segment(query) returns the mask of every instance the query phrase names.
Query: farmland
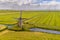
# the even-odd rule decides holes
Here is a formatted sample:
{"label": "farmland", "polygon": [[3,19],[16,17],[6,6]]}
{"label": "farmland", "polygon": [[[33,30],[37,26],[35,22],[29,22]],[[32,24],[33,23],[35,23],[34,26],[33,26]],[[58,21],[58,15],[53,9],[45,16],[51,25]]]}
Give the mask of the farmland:
{"label": "farmland", "polygon": [[12,31],[10,31],[0,36],[0,40],[60,40],[60,35],[55,34],[51,34],[39,32],[34,32],[22,31],[18,32]]}
{"label": "farmland", "polygon": [[[59,31],[60,29],[60,12],[58,11],[49,11],[51,12],[47,11],[42,12],[44,11],[23,11],[22,14],[22,18],[26,19],[22,21],[24,21],[23,24],[24,28],[28,28],[29,26],[29,28],[34,27],[46,29],[57,30]],[[18,11],[3,11],[5,12],[0,11],[0,24],[16,24],[18,20],[18,19],[20,16],[20,12]],[[25,23],[25,24],[24,25],[24,23]],[[29,24],[26,24],[27,23]]]}
{"label": "farmland", "polygon": [[[41,11],[41,12],[38,11],[38,12],[37,11],[36,12],[28,12],[25,14],[25,12],[22,13],[25,14],[25,15],[23,15],[23,18],[25,17],[25,18],[27,18],[28,20],[25,21],[25,22],[28,22],[28,24],[33,24],[34,25],[34,27],[43,28],[43,29],[60,30],[60,12],[58,12],[56,11],[55,13],[53,10],[52,12],[47,12],[45,11],[45,12],[43,12]],[[29,16],[30,18],[28,18]],[[29,13],[31,13],[29,14]],[[26,15],[26,16],[25,15]],[[33,16],[32,15],[33,15]],[[31,17],[32,16],[32,17]]]}
{"label": "farmland", "polygon": [[[22,18],[24,18],[23,21],[23,27],[27,29],[34,27],[39,28],[52,30],[56,30],[60,31],[60,12],[58,11],[59,12],[55,11],[56,12],[52,11],[48,12],[50,11],[23,11],[22,14]],[[14,31],[11,31],[7,29],[6,28],[7,32],[5,30],[2,34],[0,31],[0,40],[60,40],[60,35],[58,34],[52,34],[41,32],[36,32],[22,31],[16,31],[18,32]],[[2,10],[1,12],[0,10],[0,24],[5,25],[3,24],[16,24],[18,21],[19,16],[20,18],[20,12],[18,11],[13,11],[9,10],[11,11],[6,11]],[[15,25],[13,25],[13,26],[14,26]],[[18,27],[18,26],[17,25],[17,27]],[[6,32],[6,33],[5,34],[5,32]]]}

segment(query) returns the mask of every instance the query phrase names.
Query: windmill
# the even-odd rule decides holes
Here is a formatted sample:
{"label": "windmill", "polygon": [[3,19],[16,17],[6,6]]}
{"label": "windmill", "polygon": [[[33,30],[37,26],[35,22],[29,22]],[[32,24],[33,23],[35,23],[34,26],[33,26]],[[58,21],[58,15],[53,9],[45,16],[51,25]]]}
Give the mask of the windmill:
{"label": "windmill", "polygon": [[[23,7],[20,11],[20,15],[18,23],[18,27],[19,27],[23,30],[24,30],[23,25],[23,18],[22,17]],[[25,1],[27,2],[23,1],[20,5],[20,6],[24,4],[28,4],[26,3],[31,4],[29,3],[32,1],[28,0],[28,3],[27,0]],[[17,2],[16,1],[16,3],[17,3]]]}
{"label": "windmill", "polygon": [[22,31],[23,29],[22,23],[23,25],[22,16],[22,10],[20,10],[20,17],[18,23],[18,25],[21,29],[22,27]]}

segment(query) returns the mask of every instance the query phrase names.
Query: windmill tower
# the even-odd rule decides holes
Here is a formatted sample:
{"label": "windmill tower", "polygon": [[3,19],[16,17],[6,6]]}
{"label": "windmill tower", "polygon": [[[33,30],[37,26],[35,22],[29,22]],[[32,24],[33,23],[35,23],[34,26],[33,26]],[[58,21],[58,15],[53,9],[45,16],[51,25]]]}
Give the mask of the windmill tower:
{"label": "windmill tower", "polygon": [[18,23],[18,27],[20,27],[23,31],[23,28],[22,23],[23,25],[22,16],[22,10],[20,10],[20,17]]}
{"label": "windmill tower", "polygon": [[[18,26],[23,30],[24,30],[23,25],[23,20],[22,15],[23,7],[20,11],[20,17],[18,22]],[[21,4],[28,4],[26,3],[30,4],[31,0],[28,0],[28,3],[27,0],[25,1],[27,2],[22,1],[25,2]]]}
{"label": "windmill tower", "polygon": [[[22,23],[23,25],[22,18],[22,8],[20,11],[20,16],[18,20],[17,25],[19,27],[23,30],[23,28]],[[14,4],[18,4],[17,0],[15,3],[14,1]],[[20,7],[22,4],[19,4]],[[11,7],[14,8],[14,6]]]}

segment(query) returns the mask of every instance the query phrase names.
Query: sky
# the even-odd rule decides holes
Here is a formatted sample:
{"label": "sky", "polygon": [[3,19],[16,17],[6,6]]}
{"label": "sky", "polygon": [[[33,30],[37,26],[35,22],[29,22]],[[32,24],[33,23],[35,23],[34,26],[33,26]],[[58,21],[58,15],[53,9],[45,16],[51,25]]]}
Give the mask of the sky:
{"label": "sky", "polygon": [[[30,5],[30,9],[36,7],[38,9],[38,5],[42,6],[42,5],[46,5],[48,7],[47,5],[53,5],[54,6],[54,5],[60,5],[60,0],[0,0],[0,9],[2,9],[3,8],[4,9],[4,8],[13,9],[11,7],[13,7],[13,6],[19,6],[22,7],[22,5],[26,5],[26,6],[29,6],[27,4],[29,4]],[[34,7],[32,7],[32,4]],[[9,5],[11,6],[9,7]],[[13,6],[12,5],[13,4]],[[6,4],[5,4],[6,3]],[[7,5],[7,6],[6,5]],[[6,7],[5,7],[6,6]],[[8,7],[7,6],[8,6]],[[36,6],[37,6],[37,7]],[[41,9],[41,8],[40,8]]]}
{"label": "sky", "polygon": [[11,2],[19,4],[17,5],[29,4],[39,4],[42,3],[40,4],[47,3],[53,4],[55,1],[55,4],[60,2],[60,0],[0,0],[0,2]]}

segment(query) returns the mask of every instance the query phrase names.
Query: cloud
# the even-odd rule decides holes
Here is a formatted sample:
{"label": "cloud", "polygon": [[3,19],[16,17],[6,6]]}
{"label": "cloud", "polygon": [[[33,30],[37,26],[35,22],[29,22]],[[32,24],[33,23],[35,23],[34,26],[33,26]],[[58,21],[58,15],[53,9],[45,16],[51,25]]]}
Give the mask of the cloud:
{"label": "cloud", "polygon": [[57,5],[58,4],[59,6],[60,2],[55,1],[57,0],[53,0],[51,1],[44,1],[41,3],[39,4],[42,5]]}
{"label": "cloud", "polygon": [[17,5],[27,4],[32,2],[32,0],[0,0],[0,2],[11,2],[19,4]]}
{"label": "cloud", "polygon": [[[40,9],[38,10],[45,9],[49,9],[50,6],[50,9],[55,9],[53,8],[59,9],[60,6],[56,6],[55,8],[55,5],[60,5],[60,2],[59,2],[55,0],[49,1],[51,0],[47,1],[49,0],[0,0],[0,2],[3,2],[1,3],[0,4],[0,8],[1,8],[5,9],[3,8],[7,9],[5,8],[10,9],[10,8],[13,9],[20,9],[21,8],[26,9],[30,10],[29,9],[35,10],[38,9],[36,10]],[[29,8],[28,9],[28,7],[29,7]]]}
{"label": "cloud", "polygon": [[19,4],[17,5],[29,4],[35,4],[33,5],[38,4],[47,5],[45,4],[51,5],[60,4],[60,2],[57,2],[57,0],[0,0],[0,2],[13,2]]}
{"label": "cloud", "polygon": [[32,2],[32,0],[21,0],[17,1],[17,4],[20,5],[24,4],[28,4]]}
{"label": "cloud", "polygon": [[54,1],[52,1],[47,4],[53,5],[60,4],[60,2]]}
{"label": "cloud", "polygon": [[0,0],[0,2],[14,2],[18,0],[16,0]]}

